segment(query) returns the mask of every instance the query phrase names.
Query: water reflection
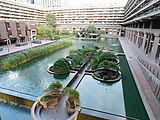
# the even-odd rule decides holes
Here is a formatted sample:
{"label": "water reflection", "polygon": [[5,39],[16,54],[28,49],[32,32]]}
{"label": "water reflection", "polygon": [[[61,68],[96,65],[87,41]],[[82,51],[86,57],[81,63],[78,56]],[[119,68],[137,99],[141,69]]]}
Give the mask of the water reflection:
{"label": "water reflection", "polygon": [[59,80],[63,80],[67,78],[68,77],[70,73],[65,74],[61,75],[55,74],[53,76],[54,78]]}
{"label": "water reflection", "polygon": [[[80,99],[82,108],[83,107],[85,107],[97,110],[114,113],[117,114],[126,116],[125,115],[125,111],[123,95],[122,82],[120,81],[111,85],[111,86],[104,84],[103,84],[99,81],[95,80],[92,76],[88,75],[85,75],[82,80],[80,84],[77,89],[80,93]],[[99,114],[95,115],[98,116],[98,115]]]}

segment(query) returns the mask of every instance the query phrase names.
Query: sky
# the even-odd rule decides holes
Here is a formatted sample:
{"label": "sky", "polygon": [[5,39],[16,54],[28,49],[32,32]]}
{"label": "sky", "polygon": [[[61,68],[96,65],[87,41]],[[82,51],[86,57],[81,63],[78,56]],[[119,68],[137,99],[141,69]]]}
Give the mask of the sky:
{"label": "sky", "polygon": [[89,5],[90,4],[103,5],[108,4],[106,3],[110,3],[114,4],[112,3],[120,4],[125,6],[125,5],[127,2],[127,0],[67,0],[69,1],[68,4],[72,6],[78,6],[86,4]]}

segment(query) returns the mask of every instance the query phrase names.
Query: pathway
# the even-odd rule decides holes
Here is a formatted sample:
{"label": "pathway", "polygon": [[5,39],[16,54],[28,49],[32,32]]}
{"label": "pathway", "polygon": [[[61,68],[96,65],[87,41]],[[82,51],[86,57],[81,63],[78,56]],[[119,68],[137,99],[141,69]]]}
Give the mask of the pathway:
{"label": "pathway", "polygon": [[28,43],[27,45],[23,46],[15,46],[15,44],[13,44],[6,46],[8,45],[0,46],[0,48],[3,48],[3,51],[0,51],[0,56],[1,56],[13,53],[27,49],[34,47],[41,46],[47,44],[49,44],[54,42],[56,41],[44,40],[40,40],[43,42],[41,44],[37,44],[29,42]]}
{"label": "pathway", "polygon": [[151,88],[142,71],[137,61],[138,61],[138,56],[142,57],[141,58],[149,61],[147,57],[143,54],[142,54],[140,50],[138,49],[130,42],[125,38],[124,37],[120,37],[119,39],[123,49],[126,55],[126,57],[128,61],[130,67],[136,83],[140,94],[142,99],[147,112],[151,120],[160,120],[160,113],[159,115],[160,109],[160,104],[154,94]]}

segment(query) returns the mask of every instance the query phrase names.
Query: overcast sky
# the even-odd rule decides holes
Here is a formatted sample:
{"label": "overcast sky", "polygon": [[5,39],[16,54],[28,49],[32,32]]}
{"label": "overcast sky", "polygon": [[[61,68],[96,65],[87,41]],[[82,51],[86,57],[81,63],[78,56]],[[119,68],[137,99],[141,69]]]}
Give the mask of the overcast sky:
{"label": "overcast sky", "polygon": [[78,6],[85,4],[90,4],[103,5],[109,3],[113,3],[120,4],[125,6],[125,5],[127,2],[127,0],[67,0],[69,1],[68,4],[71,5],[75,6],[73,5]]}

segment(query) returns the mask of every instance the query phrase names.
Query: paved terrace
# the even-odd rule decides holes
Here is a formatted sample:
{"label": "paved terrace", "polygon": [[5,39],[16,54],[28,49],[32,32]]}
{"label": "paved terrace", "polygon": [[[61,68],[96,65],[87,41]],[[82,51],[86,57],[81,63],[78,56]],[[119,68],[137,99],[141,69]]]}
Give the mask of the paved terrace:
{"label": "paved terrace", "polygon": [[[127,59],[133,75],[138,88],[140,94],[145,107],[150,119],[153,120],[160,120],[160,113],[159,115],[160,109],[160,103],[158,101],[151,88],[142,71],[138,63],[138,56],[139,56],[143,59],[151,63],[151,61],[143,54],[142,54],[140,50],[135,47],[137,46],[135,46],[125,38],[124,37],[120,37],[119,39]],[[155,67],[156,65],[153,63],[151,64]],[[156,66],[158,67],[156,68],[160,70],[160,67]]]}
{"label": "paved terrace", "polygon": [[29,42],[28,43],[27,45],[23,46],[15,46],[15,44],[13,44],[6,46],[8,45],[0,46],[0,48],[3,48],[3,51],[0,51],[0,56],[1,56],[13,53],[27,49],[34,47],[41,46],[45,44],[47,44],[52,43],[57,41],[45,40],[41,40],[42,43],[41,44],[37,44]]}

